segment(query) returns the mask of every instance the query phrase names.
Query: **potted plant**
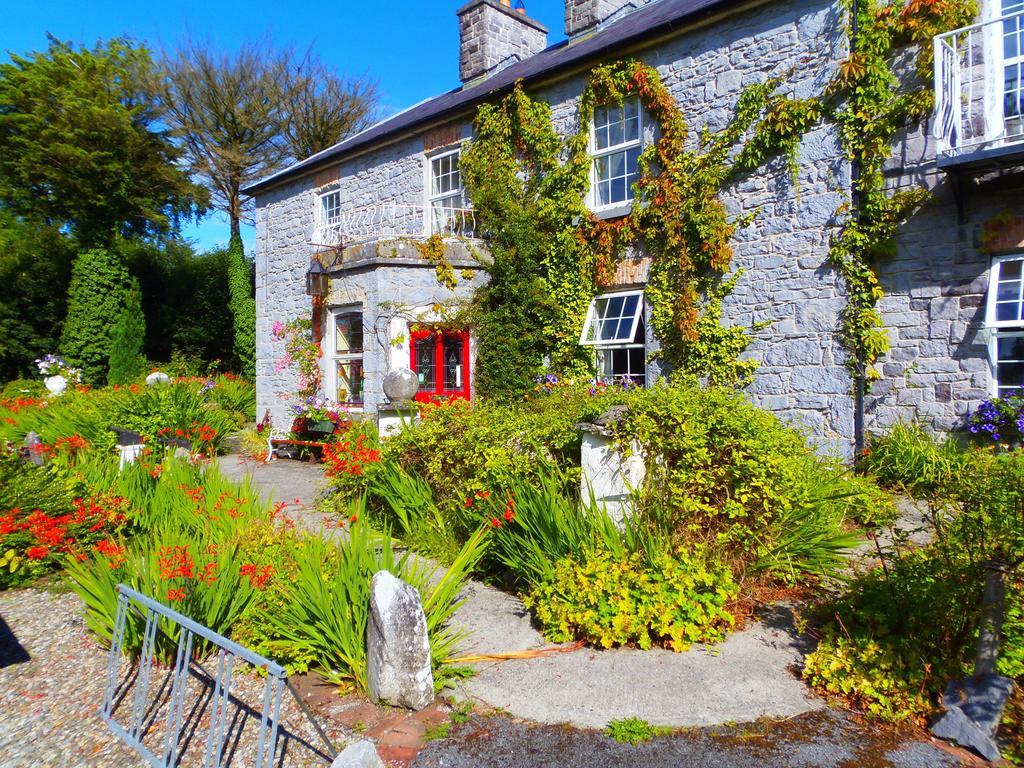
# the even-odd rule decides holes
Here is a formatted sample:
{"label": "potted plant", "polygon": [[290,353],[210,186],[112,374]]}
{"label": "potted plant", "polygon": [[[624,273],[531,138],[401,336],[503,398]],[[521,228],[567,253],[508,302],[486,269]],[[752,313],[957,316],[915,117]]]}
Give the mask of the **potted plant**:
{"label": "potted plant", "polygon": [[302,432],[324,435],[333,435],[344,420],[345,406],[331,402],[319,397],[310,396],[292,408],[295,415],[292,427],[292,431],[297,433]]}

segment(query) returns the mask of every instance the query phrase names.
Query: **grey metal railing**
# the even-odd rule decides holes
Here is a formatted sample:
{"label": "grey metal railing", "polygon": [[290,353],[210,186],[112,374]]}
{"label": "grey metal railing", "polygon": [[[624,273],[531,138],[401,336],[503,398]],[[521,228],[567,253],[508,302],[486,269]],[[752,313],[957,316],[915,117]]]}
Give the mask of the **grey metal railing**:
{"label": "grey metal railing", "polygon": [[[183,755],[182,738],[186,716],[186,693],[190,678],[202,674],[204,686],[211,689],[208,705],[211,709],[202,760],[204,768],[224,766],[225,746],[230,729],[228,712],[232,704],[238,708],[250,709],[232,695],[232,680],[239,660],[265,673],[255,751],[255,768],[268,768],[274,764],[278,741],[283,693],[288,689],[325,744],[331,757],[336,756],[336,749],[288,680],[286,670],[280,665],[207,628],[182,614],[120,583],[117,607],[100,716],[117,736],[156,768],[171,768],[178,765]],[[143,620],[141,652],[134,668],[134,686],[125,723],[118,722],[117,715],[128,698],[128,686],[121,687],[120,672],[124,641],[131,613]],[[161,695],[166,686],[166,680],[157,691],[155,700],[151,700],[152,678],[157,659],[157,636],[167,643],[176,643],[173,664],[168,667],[170,690],[165,702],[166,709],[162,737],[146,743],[146,737],[152,734]],[[216,648],[216,673],[210,674],[194,657],[197,637]],[[160,627],[161,619],[178,626],[177,641]]]}

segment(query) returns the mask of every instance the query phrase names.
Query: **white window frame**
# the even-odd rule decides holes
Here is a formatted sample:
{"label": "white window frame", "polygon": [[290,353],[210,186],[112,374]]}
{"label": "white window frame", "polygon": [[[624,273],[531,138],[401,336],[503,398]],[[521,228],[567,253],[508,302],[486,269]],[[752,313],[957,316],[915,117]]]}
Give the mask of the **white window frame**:
{"label": "white window frame", "polygon": [[[999,64],[998,73],[999,110],[1002,116],[1002,133],[1006,133],[1006,125],[1010,119],[1024,120],[1024,115],[1020,112],[1011,115],[1006,112],[1005,105],[1006,94],[1005,87],[1005,71],[1007,66],[1016,66],[1018,70],[1017,88],[1018,100],[1024,101],[1024,46],[1018,31],[1017,47],[1017,55],[1012,57],[1006,57],[1004,40],[1008,22],[1004,21],[999,30],[997,52]],[[1024,3],[1018,2],[1011,4],[1011,8],[1016,5],[1018,10],[1008,10],[1004,8],[1005,0],[995,0],[997,18],[1012,13],[1024,11]],[[1020,130],[1008,135],[1012,137],[1020,137]],[[1015,24],[1024,23],[1024,18],[1017,17]]]}
{"label": "white window frame", "polygon": [[[636,334],[637,326],[644,309],[644,295],[642,291],[633,290],[599,294],[591,300],[580,336],[580,346],[621,346],[631,343]],[[624,298],[636,295],[639,299],[630,325],[629,342],[625,342],[620,339],[612,340],[603,340],[599,338],[588,340],[587,335],[590,328],[595,321],[595,314],[597,302],[603,299]]]}
{"label": "white window frame", "polygon": [[[334,225],[340,223],[342,207],[340,193],[340,189],[336,188],[319,193],[317,197],[316,220],[319,228],[326,228]],[[338,201],[337,208],[337,215],[333,221],[329,219],[326,213],[327,209],[326,201],[329,197],[336,196]]]}
{"label": "white window frame", "polygon": [[[646,357],[647,343],[646,337],[639,342],[632,341],[636,336],[638,328],[646,313],[646,301],[643,291],[634,290],[599,294],[592,299],[585,319],[579,342],[581,346],[593,349],[595,366],[599,368],[598,375],[604,375],[599,365],[601,356],[614,350],[643,349],[645,358],[643,377],[644,387],[647,383]],[[587,339],[587,333],[593,322],[597,301],[601,299],[609,299],[629,296],[637,296],[639,300],[630,325],[628,341],[616,340]]]}
{"label": "white window frame", "polygon": [[[332,400],[336,399],[339,387],[338,364],[358,361],[361,365],[361,369],[363,376],[362,396],[359,402],[351,401],[351,391],[346,402],[357,409],[361,409],[365,401],[365,365],[366,337],[366,328],[362,306],[344,306],[331,308],[329,314],[330,319],[329,326],[330,338],[328,359],[330,360],[330,373],[329,377],[332,387]],[[344,315],[358,315],[363,322],[362,331],[362,348],[356,352],[351,351],[339,352],[337,348],[337,320]]]}
{"label": "white window frame", "polygon": [[432,154],[426,155],[426,185],[425,228],[428,235],[437,233],[446,234],[444,230],[437,230],[434,213],[436,203],[451,200],[458,204],[441,206],[445,209],[462,210],[468,207],[466,201],[465,190],[461,170],[456,162],[456,171],[459,182],[457,190],[434,194],[435,163],[447,157],[454,157],[459,160],[461,159],[462,145],[454,148]]}
{"label": "white window frame", "polygon": [[985,324],[988,334],[990,377],[990,395],[999,397],[998,364],[998,343],[1001,338],[1024,336],[1024,319],[998,321],[996,317],[998,287],[1003,263],[1012,261],[1021,262],[1022,270],[1018,300],[1018,315],[1020,314],[1019,307],[1024,305],[1024,252],[1017,252],[993,257],[990,269],[988,293],[986,299],[986,313]]}
{"label": "white window frame", "polygon": [[[631,100],[636,102],[638,119],[638,138],[612,146],[598,149],[596,139],[596,124],[595,115],[591,116],[589,131],[590,190],[589,199],[589,206],[591,210],[596,212],[609,211],[631,207],[635,198],[632,185],[627,186],[626,191],[627,196],[624,200],[603,204],[599,204],[597,169],[597,159],[620,153],[627,154],[630,149],[638,148],[642,152],[644,148],[644,137],[645,125],[643,105],[638,96],[633,96],[623,101],[623,107],[625,102]],[[626,174],[628,179],[629,174],[627,169]]]}

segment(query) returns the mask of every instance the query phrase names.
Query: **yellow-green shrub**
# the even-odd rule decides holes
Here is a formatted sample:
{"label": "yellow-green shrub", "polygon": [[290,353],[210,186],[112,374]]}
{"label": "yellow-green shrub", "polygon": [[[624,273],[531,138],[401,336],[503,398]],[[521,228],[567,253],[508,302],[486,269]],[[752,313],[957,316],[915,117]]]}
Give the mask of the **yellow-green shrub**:
{"label": "yellow-green shrub", "polygon": [[626,553],[616,556],[604,550],[597,550],[582,560],[567,558],[556,562],[552,576],[538,583],[524,598],[524,603],[533,611],[549,640],[560,642],[581,639],[605,648],[620,645],[636,645],[645,650],[659,644],[680,652],[695,642],[714,642],[722,639],[735,620],[726,605],[738,595],[738,588],[726,568],[709,564],[704,552],[680,550],[651,553]]}

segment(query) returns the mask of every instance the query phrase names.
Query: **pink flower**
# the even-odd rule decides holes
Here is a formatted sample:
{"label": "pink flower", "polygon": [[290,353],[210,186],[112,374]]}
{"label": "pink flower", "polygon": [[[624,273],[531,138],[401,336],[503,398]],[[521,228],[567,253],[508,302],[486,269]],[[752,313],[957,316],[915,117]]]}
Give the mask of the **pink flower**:
{"label": "pink flower", "polygon": [[278,320],[273,323],[272,330],[274,336],[279,339],[283,337],[285,327],[283,322]]}

